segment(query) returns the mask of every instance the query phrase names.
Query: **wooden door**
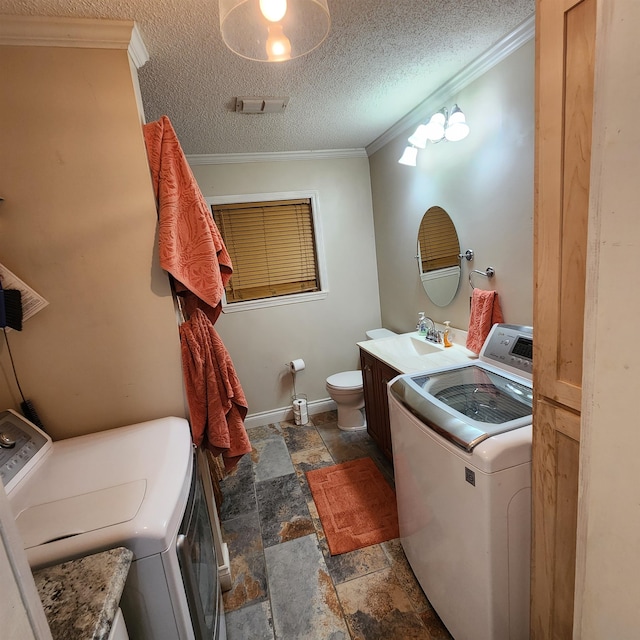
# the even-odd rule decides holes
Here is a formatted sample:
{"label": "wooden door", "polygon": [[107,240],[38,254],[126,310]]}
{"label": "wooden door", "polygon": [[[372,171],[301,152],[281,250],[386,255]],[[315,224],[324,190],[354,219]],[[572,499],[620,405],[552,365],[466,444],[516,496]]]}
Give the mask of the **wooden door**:
{"label": "wooden door", "polygon": [[578,488],[583,336],[593,89],[595,53],[596,0],[538,0],[536,19],[536,141],[535,216],[534,349],[533,516],[531,629],[533,640],[572,638]]}
{"label": "wooden door", "polygon": [[531,611],[531,640],[571,639],[573,624],[576,542],[580,415],[538,398],[534,411],[533,516]]}
{"label": "wooden door", "polygon": [[536,214],[534,227],[536,259],[535,281],[534,330],[542,339],[536,340],[537,393],[580,412],[581,395],[584,294],[589,186],[596,0],[586,0],[570,2],[559,0],[538,0],[536,63]]}

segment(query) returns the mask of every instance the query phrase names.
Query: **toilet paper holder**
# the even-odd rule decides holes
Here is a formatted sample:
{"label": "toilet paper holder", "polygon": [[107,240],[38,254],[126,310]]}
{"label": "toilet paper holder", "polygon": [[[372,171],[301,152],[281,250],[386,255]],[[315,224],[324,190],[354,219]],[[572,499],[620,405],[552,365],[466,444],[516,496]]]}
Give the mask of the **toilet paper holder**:
{"label": "toilet paper holder", "polygon": [[298,358],[291,361],[285,365],[291,373],[293,389],[292,402],[292,406],[294,417],[295,425],[306,425],[309,420],[307,398],[306,394],[297,393],[295,384],[296,380],[296,373],[304,370],[306,365],[302,359]]}

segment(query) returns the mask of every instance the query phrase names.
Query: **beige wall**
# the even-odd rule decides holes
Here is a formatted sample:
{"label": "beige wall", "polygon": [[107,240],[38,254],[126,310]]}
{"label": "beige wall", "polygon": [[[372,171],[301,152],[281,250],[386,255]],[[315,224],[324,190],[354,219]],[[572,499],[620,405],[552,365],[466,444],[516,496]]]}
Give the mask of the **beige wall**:
{"label": "beige wall", "polygon": [[[0,67],[4,70],[0,116],[0,194],[5,200],[0,209],[0,261],[48,300],[50,305],[25,323],[23,332],[11,332],[9,336],[23,391],[32,400],[44,424],[54,438],[62,438],[170,414],[183,414],[178,335],[167,280],[155,261],[156,214],[127,55],[126,51],[4,46],[0,48]],[[10,371],[5,344],[0,345],[0,407],[18,407],[20,399]]]}
{"label": "beige wall", "polygon": [[194,166],[194,173],[205,196],[216,196],[314,190],[318,193],[330,295],[324,300],[280,306],[265,309],[222,314],[216,325],[232,357],[247,396],[250,415],[289,406],[292,389],[291,376],[283,365],[295,358],[305,359],[306,369],[297,375],[296,391],[307,394],[309,401],[328,399],[325,384],[326,376],[358,367],[357,341],[362,340],[366,329],[380,326],[380,318],[368,159],[354,158]]}
{"label": "beige wall", "polygon": [[[399,332],[415,329],[418,311],[424,311],[436,321],[452,320],[452,326],[468,328],[470,287],[467,280],[469,269],[495,268],[497,274],[491,282],[480,276],[473,277],[477,287],[498,290],[506,322],[532,324],[532,257],[534,107],[534,44],[530,41],[449,100],[446,108],[458,103],[466,115],[472,132],[461,142],[432,144],[419,153],[417,168],[397,164],[413,128],[374,153],[370,159],[382,320],[384,325]],[[449,306],[442,308],[431,303],[422,289],[415,258],[418,228],[424,212],[433,205],[439,205],[449,213],[458,231],[462,252],[470,248],[475,251],[475,261],[462,263],[463,272],[457,296]]]}
{"label": "beige wall", "polygon": [[629,640],[639,637],[640,621],[638,575],[640,571],[640,519],[638,470],[638,409],[635,399],[640,388],[640,348],[636,328],[640,307],[637,295],[637,267],[635,258],[640,248],[640,225],[638,219],[640,126],[637,116],[637,105],[640,100],[640,60],[637,54],[637,26],[640,22],[640,4],[633,0],[617,0],[598,4],[595,110],[593,137],[586,317],[585,328],[580,490],[577,557],[575,637],[584,640],[616,639]]}

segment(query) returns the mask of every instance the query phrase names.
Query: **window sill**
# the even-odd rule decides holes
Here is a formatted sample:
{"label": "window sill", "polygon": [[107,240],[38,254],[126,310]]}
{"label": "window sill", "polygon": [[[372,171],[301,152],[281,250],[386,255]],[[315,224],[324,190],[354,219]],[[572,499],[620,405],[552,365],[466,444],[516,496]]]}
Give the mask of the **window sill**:
{"label": "window sill", "polygon": [[246,302],[227,303],[223,299],[223,304],[222,313],[232,313],[285,305],[308,302],[326,299],[328,295],[328,290],[316,292],[290,295],[246,301]]}

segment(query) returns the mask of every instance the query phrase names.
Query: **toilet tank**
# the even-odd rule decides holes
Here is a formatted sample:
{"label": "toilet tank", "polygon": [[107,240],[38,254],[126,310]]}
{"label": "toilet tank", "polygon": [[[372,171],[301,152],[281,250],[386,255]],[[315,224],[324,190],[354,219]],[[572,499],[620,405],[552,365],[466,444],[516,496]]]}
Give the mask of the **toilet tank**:
{"label": "toilet tank", "polygon": [[396,333],[387,329],[381,328],[376,329],[368,330],[367,329],[366,334],[367,339],[372,340],[390,337],[398,335]]}

